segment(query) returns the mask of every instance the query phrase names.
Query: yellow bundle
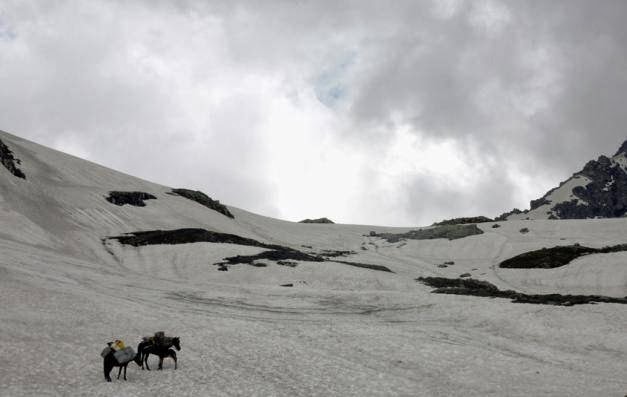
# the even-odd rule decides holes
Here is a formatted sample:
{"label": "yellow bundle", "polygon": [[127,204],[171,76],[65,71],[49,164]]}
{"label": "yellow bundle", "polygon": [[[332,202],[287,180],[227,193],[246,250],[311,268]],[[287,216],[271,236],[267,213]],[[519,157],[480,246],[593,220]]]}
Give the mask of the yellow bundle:
{"label": "yellow bundle", "polygon": [[114,344],[114,348],[117,350],[121,350],[125,348],[125,345],[123,341],[121,340],[115,340]]}

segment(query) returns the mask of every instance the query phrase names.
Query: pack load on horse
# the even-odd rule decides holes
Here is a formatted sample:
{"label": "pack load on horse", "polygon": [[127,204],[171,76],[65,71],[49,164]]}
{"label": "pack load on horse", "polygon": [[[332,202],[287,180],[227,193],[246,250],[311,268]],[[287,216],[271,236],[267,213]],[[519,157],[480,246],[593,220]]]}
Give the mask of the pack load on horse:
{"label": "pack load on horse", "polygon": [[172,344],[172,337],[166,337],[164,331],[158,331],[152,336],[143,336],[142,341],[148,344],[154,345],[157,346],[171,346]]}
{"label": "pack load on horse", "polygon": [[124,369],[124,380],[126,380],[126,370],[128,363],[136,358],[136,354],[132,347],[126,347],[123,341],[118,339],[113,342],[107,343],[107,347],[101,352],[104,362],[104,373],[106,381],[111,381],[109,374],[113,367],[119,367],[118,378],[119,379],[122,369]]}

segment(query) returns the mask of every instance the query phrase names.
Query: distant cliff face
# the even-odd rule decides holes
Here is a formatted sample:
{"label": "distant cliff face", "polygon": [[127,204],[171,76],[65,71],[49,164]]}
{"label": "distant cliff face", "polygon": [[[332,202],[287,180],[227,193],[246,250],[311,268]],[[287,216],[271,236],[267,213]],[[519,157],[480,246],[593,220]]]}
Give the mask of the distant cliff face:
{"label": "distant cliff face", "polygon": [[627,214],[627,142],[626,140],[612,158],[605,156],[601,156],[596,160],[589,161],[584,168],[537,200],[531,200],[530,209],[525,211],[514,210],[496,218],[500,220],[523,219],[566,219],[609,218],[622,217]]}

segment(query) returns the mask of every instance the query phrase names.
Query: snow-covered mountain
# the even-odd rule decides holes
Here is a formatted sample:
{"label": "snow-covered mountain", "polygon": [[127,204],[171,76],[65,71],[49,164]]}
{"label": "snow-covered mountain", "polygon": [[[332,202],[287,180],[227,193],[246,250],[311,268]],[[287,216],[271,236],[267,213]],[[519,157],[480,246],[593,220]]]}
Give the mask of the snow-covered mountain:
{"label": "snow-covered mountain", "polygon": [[568,219],[609,218],[624,217],[627,213],[627,139],[613,157],[600,156],[597,160],[590,160],[581,171],[577,172],[557,187],[552,189],[539,199],[531,201],[529,210],[522,211],[516,210],[502,215],[498,219]]}
{"label": "snow-covered mountain", "polygon": [[[307,396],[436,396],[623,395],[627,387],[627,346],[624,332],[627,327],[627,218],[568,220],[515,220],[462,225],[444,224],[422,229],[288,222],[262,216],[220,203],[211,193],[155,184],[68,155],[0,131],[0,343],[4,352],[0,365],[0,396],[84,395]],[[107,342],[119,337],[134,347],[141,337],[159,330],[182,338],[177,371],[166,361],[164,371],[142,371],[131,363],[127,381],[104,382],[100,352]]]}

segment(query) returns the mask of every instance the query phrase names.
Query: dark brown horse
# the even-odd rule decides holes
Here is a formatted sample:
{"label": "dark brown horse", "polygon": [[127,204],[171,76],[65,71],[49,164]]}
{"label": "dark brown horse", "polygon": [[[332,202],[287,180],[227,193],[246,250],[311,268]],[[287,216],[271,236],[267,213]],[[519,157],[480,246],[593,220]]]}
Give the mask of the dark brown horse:
{"label": "dark brown horse", "polygon": [[143,341],[139,344],[137,349],[138,351],[136,360],[134,361],[144,369],[144,363],[147,370],[150,370],[148,363],[148,356],[151,354],[159,356],[159,365],[158,369],[162,370],[163,359],[169,357],[173,359],[175,363],[175,369],[177,369],[177,359],[176,352],[170,347],[174,347],[177,351],[181,350],[179,337],[174,337],[172,338],[165,338],[165,343],[161,344],[152,343],[147,341]]}

